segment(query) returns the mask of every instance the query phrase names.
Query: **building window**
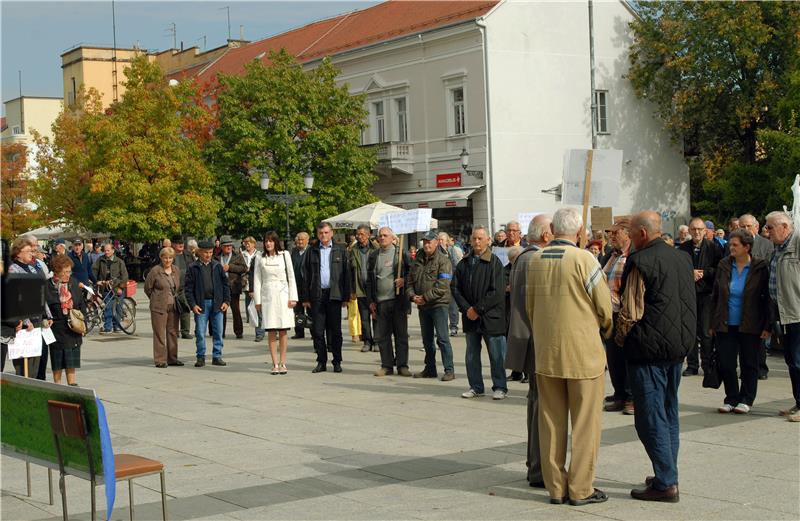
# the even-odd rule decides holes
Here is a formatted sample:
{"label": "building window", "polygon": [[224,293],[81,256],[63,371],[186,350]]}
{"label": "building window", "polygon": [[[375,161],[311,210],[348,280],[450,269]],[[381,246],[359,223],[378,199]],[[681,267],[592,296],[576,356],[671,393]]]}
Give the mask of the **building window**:
{"label": "building window", "polygon": [[462,135],[466,133],[466,122],[464,98],[464,91],[463,87],[460,87],[451,89],[451,104],[453,119],[453,135]]}
{"label": "building window", "polygon": [[607,97],[608,91],[602,90],[596,90],[594,104],[595,102],[595,131],[600,134],[605,134],[609,133],[608,129],[607,104]]}
{"label": "building window", "polygon": [[12,134],[15,135],[20,135],[22,134],[21,127],[17,125],[16,125],[12,127]]}
{"label": "building window", "polygon": [[381,143],[385,142],[385,124],[384,105],[383,101],[373,103],[374,123],[376,142]]}
{"label": "building window", "polygon": [[398,98],[395,99],[398,129],[397,138],[399,142],[408,142],[408,130],[407,119],[406,98]]}

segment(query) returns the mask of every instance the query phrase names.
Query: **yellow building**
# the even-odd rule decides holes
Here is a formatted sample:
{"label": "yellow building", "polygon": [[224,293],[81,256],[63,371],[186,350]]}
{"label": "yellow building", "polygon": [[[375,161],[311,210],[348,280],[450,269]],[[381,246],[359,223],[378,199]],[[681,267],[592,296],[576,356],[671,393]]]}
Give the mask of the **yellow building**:
{"label": "yellow building", "polygon": [[156,53],[147,53],[145,49],[133,48],[119,48],[92,46],[79,46],[69,50],[61,55],[62,65],[64,101],[68,106],[73,104],[82,86],[88,89],[92,87],[98,90],[105,108],[124,95],[126,78],[123,73],[136,56],[146,52],[149,61],[159,63],[167,76],[189,69],[199,69],[211,63],[232,48],[237,48],[247,42],[240,40],[229,40],[226,45],[202,52],[196,47],[185,49],[170,49]]}
{"label": "yellow building", "polygon": [[22,96],[5,102],[5,127],[0,135],[3,143],[20,143],[28,145],[32,144],[31,130],[35,130],[44,136],[52,138],[51,126],[62,110],[63,104],[61,98],[47,97]]}

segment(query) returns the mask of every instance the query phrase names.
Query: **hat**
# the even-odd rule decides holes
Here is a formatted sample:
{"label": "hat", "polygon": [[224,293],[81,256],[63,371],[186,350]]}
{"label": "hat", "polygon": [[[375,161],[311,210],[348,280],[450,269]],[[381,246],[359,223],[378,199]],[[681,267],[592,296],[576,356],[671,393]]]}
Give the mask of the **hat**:
{"label": "hat", "polygon": [[83,242],[81,238],[77,238],[72,241],[72,245],[83,244]]}
{"label": "hat", "polygon": [[431,230],[424,234],[422,238],[423,241],[429,241],[436,240],[438,239],[438,235],[435,231]]}
{"label": "hat", "polygon": [[231,247],[234,243],[233,238],[229,236],[222,236],[220,239],[220,245],[222,246],[231,245]]}
{"label": "hat", "polygon": [[713,222],[709,220],[708,220],[704,222],[706,229],[715,230],[715,226]]}
{"label": "hat", "polygon": [[175,236],[171,238],[171,242],[174,243],[183,243],[184,241],[183,237],[181,236]]}
{"label": "hat", "polygon": [[198,241],[198,245],[197,248],[199,249],[208,250],[212,250],[214,247],[214,243],[210,240],[205,239],[207,240],[202,240]]}

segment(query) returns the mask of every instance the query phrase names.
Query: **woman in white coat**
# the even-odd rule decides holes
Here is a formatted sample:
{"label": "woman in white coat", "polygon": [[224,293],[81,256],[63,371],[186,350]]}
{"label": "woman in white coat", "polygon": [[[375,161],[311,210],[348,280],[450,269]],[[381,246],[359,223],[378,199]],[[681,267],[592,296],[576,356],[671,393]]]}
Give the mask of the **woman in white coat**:
{"label": "woman in white coat", "polygon": [[[276,232],[272,231],[266,234],[264,240],[264,254],[253,261],[257,263],[254,269],[252,289],[257,312],[261,315],[263,329],[268,332],[268,339],[273,365],[272,374],[287,374],[286,355],[288,344],[287,331],[294,326],[294,314],[293,309],[297,302],[298,296],[291,257],[288,251],[284,251]],[[278,342],[280,347],[280,359],[277,352]]]}

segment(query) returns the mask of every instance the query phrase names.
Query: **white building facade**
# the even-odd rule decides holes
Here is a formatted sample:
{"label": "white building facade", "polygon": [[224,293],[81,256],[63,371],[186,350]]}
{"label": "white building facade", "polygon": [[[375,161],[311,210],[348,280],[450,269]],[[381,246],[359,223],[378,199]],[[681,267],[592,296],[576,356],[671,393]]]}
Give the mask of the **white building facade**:
{"label": "white building facade", "polygon": [[[562,205],[553,194],[541,192],[561,184],[565,150],[592,148],[589,8],[587,2],[540,2],[520,0],[502,0],[483,16],[333,55],[333,63],[342,71],[338,81],[346,83],[353,94],[365,93],[370,122],[362,142],[378,147],[378,179],[372,191],[385,202],[408,208],[430,207],[441,228],[456,234],[466,234],[474,223],[497,229],[524,212],[551,212]],[[653,208],[663,214],[665,232],[673,231],[689,217],[688,170],[681,148],[673,143],[647,102],[637,99],[625,75],[629,67],[628,50],[632,37],[629,23],[635,15],[625,1],[609,0],[592,3],[595,58],[595,95],[598,102],[597,147],[623,150],[623,164],[619,199],[613,214],[622,215]],[[470,160],[466,172],[461,165],[461,153],[466,149]]]}

